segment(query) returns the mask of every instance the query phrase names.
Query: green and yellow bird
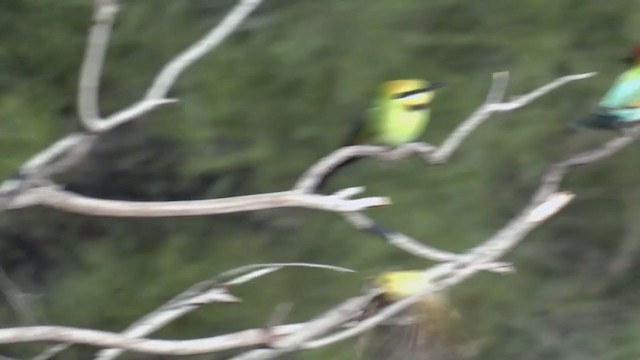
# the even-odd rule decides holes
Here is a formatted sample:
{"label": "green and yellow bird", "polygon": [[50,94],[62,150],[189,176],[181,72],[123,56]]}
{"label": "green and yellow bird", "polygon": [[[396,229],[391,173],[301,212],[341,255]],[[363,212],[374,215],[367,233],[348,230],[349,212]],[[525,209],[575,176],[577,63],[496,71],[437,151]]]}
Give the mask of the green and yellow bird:
{"label": "green and yellow bird", "polygon": [[597,108],[585,119],[580,120],[576,123],[577,127],[582,127],[594,129],[613,130],[621,130],[628,127],[640,124],[640,45],[636,45],[628,56],[622,59],[630,67],[620,75],[608,91],[600,101]]}
{"label": "green and yellow bird", "polygon": [[435,90],[443,86],[443,83],[417,79],[409,79],[405,80],[395,80],[386,82],[382,85],[373,105],[369,110],[367,116],[360,121],[356,122],[348,136],[344,146],[359,144],[369,144],[393,146],[398,146],[418,140],[424,134],[430,119],[430,106],[435,94]]}
{"label": "green and yellow bird", "polygon": [[[440,293],[433,293],[424,296],[417,302],[399,314],[378,325],[363,337],[359,345],[361,354],[370,359],[377,360],[450,360],[458,358],[459,352],[454,331],[455,325],[459,318],[446,296]],[[424,271],[396,271],[383,273],[375,279],[375,284],[383,293],[376,298],[365,312],[370,316],[387,306],[398,301],[425,291],[431,284]]]}
{"label": "green and yellow bird", "polygon": [[[435,90],[444,86],[442,82],[431,82],[420,79],[407,79],[405,80],[395,80],[386,82],[381,86],[372,106],[361,120],[355,122],[347,136],[343,146],[362,144],[380,145],[395,147],[416,141],[423,135],[429,123],[430,117],[430,106],[435,94]],[[331,175],[335,174],[337,170],[360,159],[356,157],[348,160],[334,168],[318,185],[319,189],[323,186]]]}

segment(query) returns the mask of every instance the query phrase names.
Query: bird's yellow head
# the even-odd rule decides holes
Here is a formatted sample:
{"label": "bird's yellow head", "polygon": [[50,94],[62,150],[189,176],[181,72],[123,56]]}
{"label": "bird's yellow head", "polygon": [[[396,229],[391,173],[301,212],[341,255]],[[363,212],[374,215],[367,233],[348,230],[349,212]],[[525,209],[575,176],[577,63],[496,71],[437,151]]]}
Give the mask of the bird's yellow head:
{"label": "bird's yellow head", "polygon": [[444,86],[444,83],[434,82],[430,82],[426,80],[418,79],[408,79],[406,80],[395,80],[386,82],[382,85],[381,92],[382,92],[381,96],[385,99],[399,103],[409,110],[421,110],[427,108],[431,102],[435,94],[434,90]]}
{"label": "bird's yellow head", "polygon": [[[432,284],[424,271],[393,271],[380,274],[375,280],[375,284],[383,293],[384,299],[391,302],[399,301],[404,298],[412,296],[424,291]],[[421,300],[420,304],[432,309],[443,309],[448,308],[448,300],[446,296],[440,293],[426,294]]]}
{"label": "bird's yellow head", "polygon": [[423,271],[395,271],[383,273],[376,278],[375,283],[384,293],[390,300],[395,301],[418,293],[426,289],[430,284],[430,282],[425,275]]}

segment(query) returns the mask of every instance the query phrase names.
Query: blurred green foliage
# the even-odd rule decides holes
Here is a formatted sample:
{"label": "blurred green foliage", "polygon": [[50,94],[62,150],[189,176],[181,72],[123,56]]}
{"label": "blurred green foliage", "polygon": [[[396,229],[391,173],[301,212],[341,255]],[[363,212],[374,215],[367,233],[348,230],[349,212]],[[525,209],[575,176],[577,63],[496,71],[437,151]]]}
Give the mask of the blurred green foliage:
{"label": "blurred green foliage", "polygon": [[[501,227],[528,199],[546,165],[573,152],[589,148],[613,136],[606,133],[565,133],[566,124],[587,113],[622,67],[618,62],[640,32],[640,3],[632,0],[481,1],[455,0],[325,0],[268,0],[224,45],[189,69],[169,94],[181,100],[104,136],[85,163],[58,178],[71,190],[96,197],[139,200],[200,199],[287,189],[307,166],[339,145],[349,123],[365,109],[379,82],[394,78],[423,77],[449,84],[434,101],[433,120],[425,140],[437,144],[483,100],[493,71],[511,70],[510,95],[521,94],[562,75],[599,70],[599,76],[568,85],[522,109],[493,117],[469,138],[446,166],[428,167],[416,158],[392,164],[366,160],[342,171],[331,182],[332,189],[365,184],[369,193],[391,195],[395,206],[371,211],[381,223],[441,248],[458,251],[478,243]],[[347,275],[311,269],[288,269],[235,289],[245,304],[231,310],[221,304],[202,308],[155,335],[164,338],[203,337],[242,328],[263,326],[277,303],[294,302],[288,321],[304,320],[357,292],[368,277],[384,269],[425,267],[430,265],[350,227],[334,214],[292,209],[209,217],[165,219],[118,219],[86,217],[44,209],[25,209],[0,215],[0,262],[24,290],[34,294],[39,322],[118,331],[188,286],[230,268],[258,262],[310,261],[356,268],[360,273]],[[571,206],[534,233],[505,260],[514,262],[519,272],[512,276],[480,275],[452,291],[470,339],[481,343],[476,359],[630,359],[640,357],[640,294],[636,285],[639,256],[624,247],[640,242],[636,224],[640,221],[639,150],[637,144],[606,161],[572,172],[563,185],[580,196]],[[92,10],[90,2],[75,0],[4,0],[0,4],[0,173],[6,179],[31,155],[79,126],[75,108],[77,76]],[[106,115],[140,98],[160,67],[219,21],[233,1],[124,1],[114,31],[101,88],[101,111]],[[350,342],[299,355],[305,359],[353,359],[356,355]],[[9,326],[21,324],[4,299],[0,299],[0,325]],[[36,354],[40,345],[0,348],[0,353],[23,357]],[[60,355],[61,359],[87,359],[93,349],[77,346]],[[615,263],[626,256],[624,271],[615,271]],[[155,358],[132,354],[128,358]]]}

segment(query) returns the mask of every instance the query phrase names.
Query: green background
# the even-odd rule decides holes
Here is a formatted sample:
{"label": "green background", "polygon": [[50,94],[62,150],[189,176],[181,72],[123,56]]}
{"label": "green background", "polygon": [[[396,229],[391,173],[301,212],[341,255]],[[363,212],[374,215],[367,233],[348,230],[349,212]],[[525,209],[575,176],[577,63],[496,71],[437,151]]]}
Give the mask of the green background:
{"label": "green background", "polygon": [[[436,97],[426,141],[437,145],[484,100],[493,72],[510,70],[509,96],[525,93],[562,75],[598,71],[600,75],[562,87],[523,109],[494,116],[473,134],[445,166],[429,167],[416,158],[390,163],[366,159],[338,173],[329,185],[331,190],[366,184],[368,195],[390,195],[395,205],[369,212],[380,223],[440,248],[459,252],[487,239],[525,205],[547,165],[576,151],[587,149],[615,136],[612,132],[566,132],[567,124],[587,114],[623,67],[618,60],[627,53],[640,31],[640,2],[633,0],[477,1],[463,0],[296,0],[268,0],[215,52],[190,67],[169,94],[181,100],[105,134],[85,162],[56,179],[69,189],[93,197],[147,201],[211,198],[286,190],[309,165],[338,146],[352,121],[365,110],[378,84],[389,79],[416,77],[449,83]],[[231,268],[258,262],[318,262],[354,268],[359,273],[345,274],[312,269],[287,269],[233,290],[245,302],[239,307],[208,305],[153,335],[158,338],[187,339],[265,325],[275,306],[286,301],[295,305],[287,321],[302,321],[359,292],[366,279],[384,270],[423,268],[431,265],[352,228],[335,214],[299,209],[283,209],[208,217],[157,219],[122,219],[82,216],[41,208],[32,208],[0,214],[0,264],[23,290],[31,294],[37,322],[118,331],[190,285]],[[572,171],[562,186],[579,194],[577,200],[530,236],[504,260],[514,262],[519,272],[509,277],[482,273],[452,290],[452,298],[463,317],[465,336],[481,343],[476,359],[631,359],[640,357],[640,292],[637,287],[640,239],[640,150],[636,143],[608,160]],[[0,6],[0,176],[7,179],[31,155],[80,126],[75,109],[78,73],[93,9],[87,0],[4,0]],[[234,2],[228,1],[124,0],[114,30],[100,92],[102,114],[109,114],[139,99],[161,66],[217,23]],[[298,355],[303,359],[354,359],[353,341]],[[23,358],[36,355],[43,345],[0,346],[1,354]],[[0,297],[0,325],[9,327],[24,323]],[[95,349],[79,345],[59,355],[59,359],[88,359]],[[159,358],[128,354],[129,359]]]}

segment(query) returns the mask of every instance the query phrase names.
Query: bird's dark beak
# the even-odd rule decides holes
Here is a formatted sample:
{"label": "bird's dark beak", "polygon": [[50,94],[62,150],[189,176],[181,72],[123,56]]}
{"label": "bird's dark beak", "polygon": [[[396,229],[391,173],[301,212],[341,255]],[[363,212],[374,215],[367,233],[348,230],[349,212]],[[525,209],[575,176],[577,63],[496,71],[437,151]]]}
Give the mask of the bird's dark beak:
{"label": "bird's dark beak", "polygon": [[426,87],[420,90],[424,91],[422,92],[427,92],[435,90],[443,87],[446,86],[446,83],[442,82],[435,82],[431,83]]}

